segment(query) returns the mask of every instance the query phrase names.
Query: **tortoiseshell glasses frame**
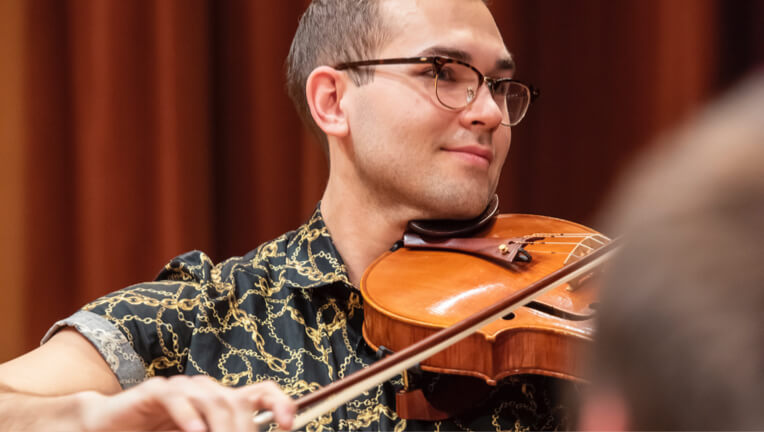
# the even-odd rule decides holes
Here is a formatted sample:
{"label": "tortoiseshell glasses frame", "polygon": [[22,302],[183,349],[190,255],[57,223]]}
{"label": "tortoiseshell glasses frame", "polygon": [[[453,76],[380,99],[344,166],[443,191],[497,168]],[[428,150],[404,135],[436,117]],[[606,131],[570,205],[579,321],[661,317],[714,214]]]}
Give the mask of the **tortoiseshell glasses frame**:
{"label": "tortoiseshell glasses frame", "polygon": [[341,63],[334,66],[335,69],[340,70],[371,66],[408,64],[429,64],[433,66],[431,71],[434,85],[436,99],[445,107],[451,110],[461,110],[473,103],[481,85],[486,85],[502,113],[502,119],[501,124],[505,126],[515,126],[523,119],[529,106],[540,94],[539,90],[520,81],[509,78],[491,78],[484,75],[476,68],[468,63],[447,57],[437,56],[377,59]]}

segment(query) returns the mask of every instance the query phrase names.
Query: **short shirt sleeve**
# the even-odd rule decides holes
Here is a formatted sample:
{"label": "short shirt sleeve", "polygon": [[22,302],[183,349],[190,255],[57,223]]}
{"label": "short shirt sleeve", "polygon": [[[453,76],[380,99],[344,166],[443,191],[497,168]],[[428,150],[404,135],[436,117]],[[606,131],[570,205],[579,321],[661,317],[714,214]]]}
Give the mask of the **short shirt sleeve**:
{"label": "short shirt sleeve", "polygon": [[71,316],[54,324],[43,339],[44,344],[57,330],[68,326],[77,330],[96,347],[117,377],[124,390],[152,376],[167,376],[184,373],[191,338],[195,328],[203,328],[209,311],[225,314],[226,301],[220,302],[218,287],[212,281],[211,274],[215,271],[211,261],[203,252],[193,251],[177,257],[164,267],[155,281],[131,286],[104,296],[88,304]]}

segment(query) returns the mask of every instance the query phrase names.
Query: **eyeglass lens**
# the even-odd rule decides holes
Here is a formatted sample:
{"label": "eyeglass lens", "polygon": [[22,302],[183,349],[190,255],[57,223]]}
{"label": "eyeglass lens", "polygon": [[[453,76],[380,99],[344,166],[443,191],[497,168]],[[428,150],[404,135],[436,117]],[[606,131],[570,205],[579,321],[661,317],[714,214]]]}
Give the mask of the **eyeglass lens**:
{"label": "eyeglass lens", "polygon": [[[465,107],[473,101],[477,94],[480,83],[480,77],[472,68],[456,63],[448,63],[442,65],[436,78],[436,96],[441,103],[450,109],[460,109]],[[523,118],[530,102],[530,92],[528,88],[520,83],[508,81],[501,81],[494,84],[491,92],[502,114],[502,123],[513,127]]]}

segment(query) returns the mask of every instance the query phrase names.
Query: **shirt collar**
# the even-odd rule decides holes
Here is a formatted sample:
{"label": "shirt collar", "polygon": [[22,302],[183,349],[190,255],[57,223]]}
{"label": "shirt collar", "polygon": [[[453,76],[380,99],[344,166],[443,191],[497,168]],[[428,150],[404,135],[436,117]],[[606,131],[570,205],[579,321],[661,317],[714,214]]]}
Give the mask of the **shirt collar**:
{"label": "shirt collar", "polygon": [[348,276],[346,267],[331,238],[322,216],[319,203],[308,221],[286,236],[286,249],[284,281],[286,286],[304,289],[314,288],[339,283],[352,287]]}

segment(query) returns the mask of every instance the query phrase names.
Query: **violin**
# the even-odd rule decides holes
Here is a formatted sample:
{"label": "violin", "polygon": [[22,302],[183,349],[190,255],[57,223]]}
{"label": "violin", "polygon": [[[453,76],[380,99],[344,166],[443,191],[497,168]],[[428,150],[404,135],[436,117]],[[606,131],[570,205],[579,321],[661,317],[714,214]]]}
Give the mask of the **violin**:
{"label": "violin", "polygon": [[[605,236],[580,224],[552,217],[518,214],[505,214],[493,217],[485,227],[469,238],[440,238],[409,232],[404,237],[403,247],[380,257],[365,272],[360,286],[364,301],[363,337],[373,349],[397,352],[501,301],[547,275],[609,242]],[[478,329],[468,337],[420,363],[421,370],[440,374],[476,377],[492,387],[508,375],[539,374],[567,380],[584,381],[584,365],[581,354],[592,340],[597,295],[596,284],[577,279],[542,294],[524,306]],[[413,392],[407,388],[397,394],[397,410],[400,417],[431,421],[448,418],[458,413],[458,408],[470,405],[467,394],[486,394],[487,390],[475,389],[471,380],[460,380],[450,387],[460,388],[459,392],[438,391],[430,395],[440,397],[441,410],[426,404],[419,388]],[[459,400],[454,402],[442,398],[457,394]]]}
{"label": "violin", "polygon": [[[299,413],[294,423],[295,429],[374,386],[403,373],[404,389],[396,395],[396,409],[400,417],[433,420],[446,418],[457,412],[450,401],[441,404],[422,393],[421,388],[410,389],[406,371],[415,365],[423,371],[480,380],[491,387],[504,377],[519,374],[537,374],[577,381],[586,380],[580,352],[593,338],[593,319],[596,314],[596,284],[591,283],[592,277],[616,249],[618,243],[583,225],[553,217],[517,214],[498,215],[498,201],[496,197],[483,215],[466,223],[440,222],[411,222],[402,242],[372,263],[362,277],[361,290],[364,301],[363,335],[367,343],[380,354],[390,353],[373,365],[297,400]],[[266,424],[271,420],[268,412],[255,416],[255,424]]]}

